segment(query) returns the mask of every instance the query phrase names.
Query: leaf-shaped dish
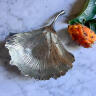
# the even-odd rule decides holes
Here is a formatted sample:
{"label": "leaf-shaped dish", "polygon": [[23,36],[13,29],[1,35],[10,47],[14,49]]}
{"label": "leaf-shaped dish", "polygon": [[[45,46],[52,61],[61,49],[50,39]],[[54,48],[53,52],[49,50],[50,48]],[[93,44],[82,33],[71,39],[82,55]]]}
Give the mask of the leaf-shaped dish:
{"label": "leaf-shaped dish", "polygon": [[46,26],[37,30],[31,31],[33,32],[28,32],[16,34],[7,38],[5,46],[9,49],[9,51],[11,58],[10,64],[12,65],[16,65],[19,69],[23,75],[24,74],[26,76],[30,76],[39,79],[50,79],[48,78],[52,77],[56,78],[64,74],[72,67],[72,63],[74,60],[74,56],[65,49],[61,43],[57,35],[55,30],[54,30],[53,26],[58,17],[62,14],[64,14],[64,11],[61,11],[55,18],[53,22],[48,26]]}

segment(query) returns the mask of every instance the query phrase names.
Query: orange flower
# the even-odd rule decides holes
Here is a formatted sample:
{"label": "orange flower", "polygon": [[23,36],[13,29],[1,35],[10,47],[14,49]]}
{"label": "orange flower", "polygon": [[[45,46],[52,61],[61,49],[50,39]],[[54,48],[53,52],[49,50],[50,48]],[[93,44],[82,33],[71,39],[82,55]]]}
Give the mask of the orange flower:
{"label": "orange flower", "polygon": [[80,24],[77,24],[73,25],[69,25],[68,27],[68,31],[70,34],[73,40],[74,40],[79,44],[86,48],[91,47],[91,46],[96,40],[96,35],[92,30],[85,26]]}

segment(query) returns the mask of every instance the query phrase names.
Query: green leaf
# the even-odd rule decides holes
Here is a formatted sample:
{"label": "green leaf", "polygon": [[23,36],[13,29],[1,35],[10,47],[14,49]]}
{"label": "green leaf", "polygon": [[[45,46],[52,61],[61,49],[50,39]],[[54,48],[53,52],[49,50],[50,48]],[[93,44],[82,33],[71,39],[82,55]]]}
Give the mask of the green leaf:
{"label": "green leaf", "polygon": [[69,21],[69,24],[73,24],[78,23],[84,24],[86,21],[90,20],[95,16],[96,12],[96,0],[86,0],[85,6],[84,7],[81,13],[75,18]]}
{"label": "green leaf", "polygon": [[88,21],[85,23],[85,27],[86,25],[88,27],[96,33],[96,19],[93,19]]}

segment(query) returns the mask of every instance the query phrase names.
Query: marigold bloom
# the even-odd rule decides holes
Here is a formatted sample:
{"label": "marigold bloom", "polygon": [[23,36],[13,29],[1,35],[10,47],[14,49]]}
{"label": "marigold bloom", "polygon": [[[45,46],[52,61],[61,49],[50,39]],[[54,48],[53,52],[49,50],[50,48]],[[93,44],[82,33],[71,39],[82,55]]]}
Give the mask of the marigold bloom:
{"label": "marigold bloom", "polygon": [[92,47],[91,46],[96,40],[96,34],[93,32],[95,31],[93,31],[87,27],[81,24],[76,24],[74,25],[69,25],[68,27],[68,31],[70,34],[73,40],[74,40],[79,44],[86,48]]}

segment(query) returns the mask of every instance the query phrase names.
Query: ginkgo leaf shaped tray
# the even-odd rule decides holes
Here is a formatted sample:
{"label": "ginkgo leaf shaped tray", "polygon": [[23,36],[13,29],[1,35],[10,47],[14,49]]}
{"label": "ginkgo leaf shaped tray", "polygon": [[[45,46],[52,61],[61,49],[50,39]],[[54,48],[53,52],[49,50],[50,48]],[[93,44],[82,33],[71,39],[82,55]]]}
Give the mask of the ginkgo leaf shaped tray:
{"label": "ginkgo leaf shaped tray", "polygon": [[53,25],[54,25],[55,22],[60,15],[64,14],[64,11],[62,11],[58,13],[58,14],[50,25],[46,26],[36,30],[30,31],[32,32],[27,32],[16,34],[12,36],[9,36],[6,40],[6,45],[5,43],[6,48],[8,48],[10,56],[11,56],[10,64],[13,65],[17,66],[23,75],[28,76],[35,77],[33,78],[40,79],[49,79],[51,77],[57,78],[58,77],[65,74],[68,70],[68,69],[72,68],[72,64],[74,60],[74,56],[66,50],[64,46],[62,44],[58,36],[57,35]]}

